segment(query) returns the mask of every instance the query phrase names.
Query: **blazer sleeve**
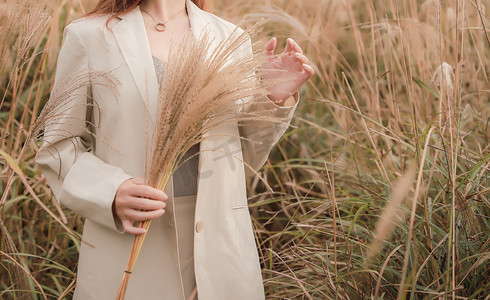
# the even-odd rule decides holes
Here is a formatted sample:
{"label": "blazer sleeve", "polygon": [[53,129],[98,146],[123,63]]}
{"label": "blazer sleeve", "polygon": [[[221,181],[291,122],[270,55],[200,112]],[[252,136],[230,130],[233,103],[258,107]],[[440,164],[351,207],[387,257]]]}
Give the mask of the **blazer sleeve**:
{"label": "blazer sleeve", "polygon": [[[118,218],[113,215],[112,206],[117,189],[122,182],[133,177],[118,167],[105,162],[90,152],[94,145],[92,133],[89,126],[92,110],[90,93],[91,89],[90,84],[79,87],[75,87],[68,103],[63,105],[63,114],[56,117],[56,122],[49,122],[45,123],[43,142],[41,147],[36,154],[35,161],[40,168],[52,190],[55,197],[60,204],[95,222],[120,233],[125,232]],[[61,85],[66,84],[66,79],[75,71],[80,71],[80,66],[88,70],[88,58],[82,40],[74,27],[70,24],[63,30],[63,38],[64,42],[58,57],[53,91],[65,88]]]}
{"label": "blazer sleeve", "polygon": [[[245,121],[241,120],[238,123],[241,140],[243,156],[244,161],[250,166],[245,168],[247,177],[254,175],[250,168],[257,172],[265,163],[272,148],[277,142],[289,127],[291,120],[299,102],[299,93],[295,92],[285,103],[294,103],[293,105],[283,106],[278,106],[266,96],[256,97],[251,97],[244,100],[246,102],[241,112],[252,112],[259,115],[270,116],[281,119],[281,123],[262,120],[249,120]],[[252,52],[250,37],[245,45],[245,49],[243,53],[248,54]]]}

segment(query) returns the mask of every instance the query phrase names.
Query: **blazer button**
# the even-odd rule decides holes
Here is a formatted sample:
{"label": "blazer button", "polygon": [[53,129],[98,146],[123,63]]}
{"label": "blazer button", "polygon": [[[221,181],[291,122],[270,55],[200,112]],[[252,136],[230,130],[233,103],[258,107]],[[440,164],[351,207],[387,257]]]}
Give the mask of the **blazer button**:
{"label": "blazer button", "polygon": [[203,227],[203,223],[202,221],[198,221],[197,223],[196,221],[196,232],[198,233],[202,231]]}

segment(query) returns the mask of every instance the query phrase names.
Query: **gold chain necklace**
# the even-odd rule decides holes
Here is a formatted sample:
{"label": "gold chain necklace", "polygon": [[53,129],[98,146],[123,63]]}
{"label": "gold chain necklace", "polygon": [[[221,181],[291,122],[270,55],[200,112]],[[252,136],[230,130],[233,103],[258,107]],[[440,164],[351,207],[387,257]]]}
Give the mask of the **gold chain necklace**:
{"label": "gold chain necklace", "polygon": [[164,23],[167,23],[172,19],[181,13],[181,12],[185,10],[185,8],[181,10],[177,13],[164,22],[160,22],[155,19],[149,12],[142,8],[139,8],[146,13],[152,18],[155,23],[157,23],[154,27],[156,31],[162,32],[166,30],[166,24]]}

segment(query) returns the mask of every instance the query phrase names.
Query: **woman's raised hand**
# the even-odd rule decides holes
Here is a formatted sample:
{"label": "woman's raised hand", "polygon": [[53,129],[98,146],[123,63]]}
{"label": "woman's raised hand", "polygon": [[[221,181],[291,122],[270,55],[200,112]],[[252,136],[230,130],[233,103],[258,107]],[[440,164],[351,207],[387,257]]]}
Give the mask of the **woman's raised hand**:
{"label": "woman's raised hand", "polygon": [[164,201],[168,199],[167,195],[163,192],[157,189],[144,184],[144,177],[135,177],[124,181],[119,187],[118,187],[113,205],[113,211],[121,222],[126,233],[137,235],[146,233],[145,229],[133,226],[133,221],[145,221],[155,219],[163,215],[166,204]]}
{"label": "woman's raised hand", "polygon": [[[262,66],[263,69],[262,78],[267,79],[278,79],[281,81],[285,81],[268,88],[268,97],[276,104],[280,106],[284,105],[285,100],[295,93],[310,77],[314,75],[314,68],[308,64],[308,60],[300,46],[291,38],[288,38],[286,46],[284,50],[278,57],[274,57],[274,52],[277,44],[277,40],[274,36],[265,46],[265,50],[266,60]],[[276,72],[276,70],[281,70],[286,72]]]}

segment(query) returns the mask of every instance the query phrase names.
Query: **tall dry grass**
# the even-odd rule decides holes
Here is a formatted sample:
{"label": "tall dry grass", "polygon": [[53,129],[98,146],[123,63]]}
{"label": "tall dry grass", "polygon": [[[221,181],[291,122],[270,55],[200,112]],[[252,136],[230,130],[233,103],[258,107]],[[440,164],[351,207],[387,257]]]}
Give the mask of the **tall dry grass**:
{"label": "tall dry grass", "polygon": [[[289,35],[298,41],[316,69],[316,75],[301,92],[301,101],[290,129],[276,147],[261,174],[277,194],[270,193],[259,179],[249,183],[249,203],[259,247],[267,299],[348,299],[371,298],[485,299],[489,293],[489,199],[489,95],[490,49],[488,13],[482,0],[422,1],[367,0],[311,0],[243,1],[214,0],[214,13],[235,22],[246,14],[252,22],[263,16],[271,17],[261,40],[271,35],[279,36],[279,46]],[[37,203],[30,190],[57,216],[61,216],[41,174],[34,164],[35,144],[22,149],[28,133],[49,93],[61,29],[69,21],[82,13],[82,5],[74,1],[58,1],[52,9],[50,22],[35,34],[15,69],[18,45],[23,45],[25,31],[18,31],[1,45],[3,73],[2,94],[4,100],[0,108],[1,150],[13,157],[10,165],[20,167],[25,177],[23,182],[2,157],[2,194],[5,201],[1,206],[2,232],[0,271],[0,298],[16,298],[20,289],[26,289],[32,297],[70,298],[74,285],[79,242]],[[64,209],[68,228],[80,233],[83,220]],[[19,279],[10,273],[14,264],[26,275]],[[7,233],[16,249],[7,248]],[[1,38],[5,37],[3,16]]]}
{"label": "tall dry grass", "polygon": [[[291,35],[303,45],[318,74],[309,84],[293,124],[299,127],[285,136],[263,172],[284,196],[278,197],[266,192],[252,197],[250,201],[261,251],[266,290],[270,298],[453,298],[457,297],[484,298],[489,293],[488,234],[489,107],[488,84],[489,58],[488,21],[481,1],[280,1],[263,3],[259,1],[235,2],[217,1],[216,7],[226,7],[223,14],[231,18],[236,14],[248,14],[252,19],[265,15],[272,16],[269,33],[285,38]],[[416,160],[417,176],[400,186],[395,183],[397,179],[408,172],[408,161]],[[250,191],[264,191],[259,183],[250,185]],[[374,241],[380,236],[384,237],[380,249]],[[409,191],[403,200],[398,194],[403,190]],[[400,223],[392,230],[385,224]]]}

